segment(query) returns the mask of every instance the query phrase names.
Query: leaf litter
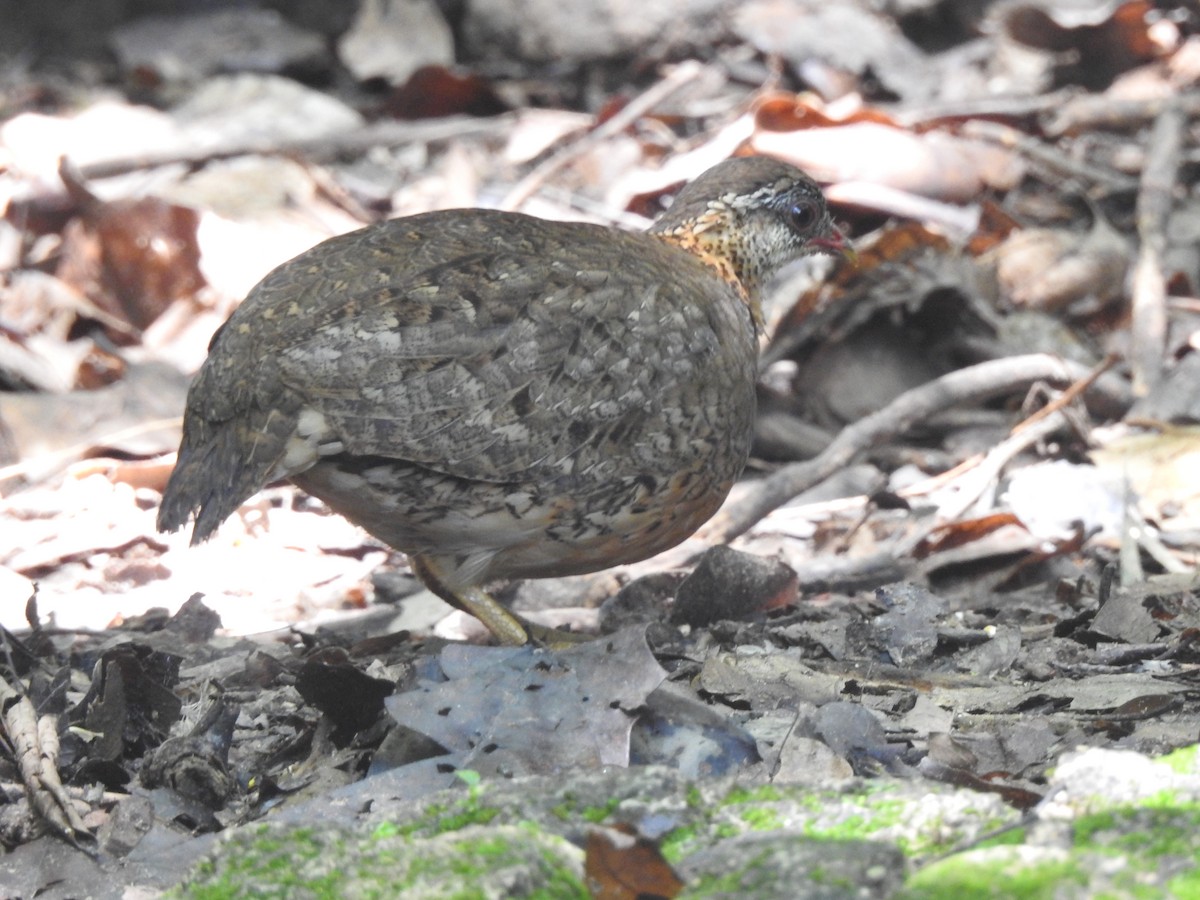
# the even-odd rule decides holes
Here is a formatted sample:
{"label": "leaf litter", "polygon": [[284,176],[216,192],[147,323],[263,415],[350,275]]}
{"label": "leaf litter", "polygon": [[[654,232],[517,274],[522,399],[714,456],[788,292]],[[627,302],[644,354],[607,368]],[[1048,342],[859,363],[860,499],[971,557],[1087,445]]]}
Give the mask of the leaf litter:
{"label": "leaf litter", "polygon": [[[728,24],[730,38],[674,69],[647,53],[642,69],[595,67],[590,97],[532,59],[522,80],[487,62],[400,74],[383,104],[259,72],[202,58],[180,65],[201,24],[179,18],[142,24],[179,37],[150,53],[134,27],[117,39],[127,75],[159,108],[94,89],[75,113],[27,70],[23,89],[5,94],[0,139],[0,380],[0,602],[8,712],[0,840],[11,849],[0,875],[24,891],[94,883],[167,886],[229,826],[261,819],[352,824],[438,791],[547,775],[565,785],[605,767],[818,788],[868,779],[961,787],[1020,811],[1059,801],[1053,767],[1079,746],[1156,755],[1196,742],[1197,601],[1194,442],[1198,267],[1191,187],[1196,40],[1184,18],[1126,1],[1080,17],[1047,3],[995,8],[980,28],[987,54],[936,52],[965,39],[926,2],[902,14],[768,2],[746,4]],[[606,635],[570,651],[504,650],[444,641],[468,633],[402,574],[404,560],[285,485],[264,491],[202,549],[153,531],[153,513],[172,458],[186,377],[201,361],[208,338],[257,277],[313,242],[375,219],[442,205],[514,205],[547,215],[637,226],[656,213],[675,186],[732,152],[772,153],[818,172],[855,242],[859,262],[787,277],[769,307],[755,459],[723,512],[692,541],[660,558],[587,579],[505,590],[526,613],[603,629]],[[599,890],[622,890],[621,867],[644,865],[666,894],[679,889],[638,832],[581,834]],[[254,16],[275,66],[321,71],[337,43]],[[478,52],[480,35],[526,35],[484,3],[458,33]],[[811,20],[836,21],[840,40],[811,47]],[[39,822],[78,841],[84,853],[39,830]]]}

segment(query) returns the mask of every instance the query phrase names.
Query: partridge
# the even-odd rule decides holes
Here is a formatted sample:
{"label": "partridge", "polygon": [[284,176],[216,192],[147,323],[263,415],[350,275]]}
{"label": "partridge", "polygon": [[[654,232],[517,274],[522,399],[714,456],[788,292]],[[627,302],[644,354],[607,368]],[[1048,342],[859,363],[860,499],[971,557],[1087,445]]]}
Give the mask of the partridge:
{"label": "partridge", "polygon": [[202,541],[262,486],[286,478],[408,557],[414,572],[435,594],[479,618],[501,642],[515,644],[555,637],[512,613],[484,590],[491,581],[582,574],[647,558],[683,541],[717,510],[746,462],[752,438],[761,287],[779,268],[805,254],[844,248],[818,187],[803,171],[772,159],[748,156],[719,163],[684,188],[645,234],[482,209],[440,211],[386,221],[323,242],[267,274],[216,334],[188,394],[181,447],[158,514],[159,530],[176,531],[195,513],[192,543]]}

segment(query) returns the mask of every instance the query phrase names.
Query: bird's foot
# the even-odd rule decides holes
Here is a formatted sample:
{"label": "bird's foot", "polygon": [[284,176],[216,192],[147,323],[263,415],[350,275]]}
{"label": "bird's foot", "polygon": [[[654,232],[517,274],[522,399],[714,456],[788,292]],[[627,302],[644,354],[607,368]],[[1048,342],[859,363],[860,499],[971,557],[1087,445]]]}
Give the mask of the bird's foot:
{"label": "bird's foot", "polygon": [[547,626],[537,624],[526,619],[512,614],[517,621],[523,626],[531,642],[539,646],[554,650],[560,650],[567,649],[595,638],[597,636],[578,632],[565,631]]}

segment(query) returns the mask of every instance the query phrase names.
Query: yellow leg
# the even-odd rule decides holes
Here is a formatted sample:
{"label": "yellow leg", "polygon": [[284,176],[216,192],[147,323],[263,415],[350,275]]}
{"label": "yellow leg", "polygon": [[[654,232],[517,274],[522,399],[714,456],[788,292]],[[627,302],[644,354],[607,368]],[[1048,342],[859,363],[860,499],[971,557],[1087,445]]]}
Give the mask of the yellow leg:
{"label": "yellow leg", "polygon": [[446,582],[439,566],[427,557],[414,555],[409,558],[410,565],[417,576],[429,589],[451,605],[472,615],[481,621],[501,644],[519,646],[528,642],[530,638],[528,632],[516,616],[487,593],[476,586],[467,586],[458,590],[451,588]]}
{"label": "yellow leg", "polygon": [[501,644],[519,646],[531,641],[543,646],[558,647],[588,640],[587,636],[558,630],[530,622],[505,607],[478,586],[470,585],[457,590],[449,586],[438,563],[426,557],[414,555],[409,560],[414,573],[428,588],[451,605],[479,619]]}

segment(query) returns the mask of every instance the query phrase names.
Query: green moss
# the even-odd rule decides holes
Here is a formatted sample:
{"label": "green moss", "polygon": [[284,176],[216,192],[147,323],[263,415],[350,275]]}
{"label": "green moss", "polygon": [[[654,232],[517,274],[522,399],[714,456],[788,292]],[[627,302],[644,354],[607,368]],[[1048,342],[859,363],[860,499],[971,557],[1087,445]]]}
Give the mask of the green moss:
{"label": "green moss", "polygon": [[1178,795],[1175,791],[1164,789],[1140,801],[1138,805],[1146,807],[1173,809],[1179,808],[1181,802]]}
{"label": "green moss", "polygon": [[863,797],[864,808],[861,813],[847,815],[835,824],[827,825],[816,823],[809,823],[804,830],[807,835],[817,838],[843,840],[857,840],[870,839],[880,831],[901,824],[912,809],[911,801],[893,798],[871,797]]}
{"label": "green moss", "polygon": [[305,875],[303,867],[298,862],[315,858],[328,848],[319,841],[312,829],[301,828],[289,833],[286,839],[265,833],[268,826],[263,826],[245,836],[245,843],[227,848],[218,865],[213,859],[197,866],[188,882],[175,891],[172,895],[200,900],[220,900],[245,896],[244,883],[250,876],[259,884],[267,874],[270,888],[256,890],[256,896],[266,898],[288,898],[300,889],[316,900],[332,900],[343,895],[347,876],[345,872],[337,870],[319,875]]}
{"label": "green moss", "polygon": [[499,808],[471,806],[457,813],[443,817],[437,821],[433,834],[439,834],[461,830],[472,825],[486,825],[493,821],[501,812]]}
{"label": "green moss", "polygon": [[992,836],[980,840],[974,845],[978,849],[1000,846],[1016,846],[1024,843],[1027,835],[1027,829],[1023,827],[1007,828]]}
{"label": "green moss", "polygon": [[741,787],[734,787],[721,802],[720,806],[727,806],[753,802],[776,802],[784,799],[784,794],[777,788],[772,785],[765,785],[752,789]]}
{"label": "green moss", "polygon": [[400,829],[395,823],[389,822],[383,822],[375,828],[371,835],[372,839],[379,840],[395,837],[400,835]]}
{"label": "green moss", "polygon": [[[676,863],[690,853],[703,835],[706,842],[710,839],[726,839],[739,836],[748,830],[761,831],[779,829],[786,825],[777,808],[757,804],[771,804],[785,799],[784,793],[774,786],[767,785],[752,789],[740,787],[734,788],[713,806],[705,809],[700,791],[695,785],[688,790],[687,799],[689,807],[703,812],[706,818],[702,822],[677,828],[665,836],[660,845],[660,850],[668,862]],[[737,821],[730,821],[724,811],[736,806],[743,806],[747,808],[732,811]]]}
{"label": "green moss", "polygon": [[888,797],[872,799],[868,804],[872,819],[880,828],[887,827],[900,823],[912,810],[912,801]]}
{"label": "green moss", "polygon": [[769,807],[752,807],[741,812],[740,816],[750,829],[755,831],[776,830],[783,827],[783,820],[776,809]]}
{"label": "green moss", "polygon": [[684,826],[673,830],[664,837],[659,846],[660,851],[665,859],[672,864],[677,863],[687,855],[698,836],[698,826]]}
{"label": "green moss", "polygon": [[1174,751],[1158,758],[1158,761],[1167,765],[1178,774],[1193,774],[1197,772],[1197,754],[1200,750],[1200,745],[1192,745]]}
{"label": "green moss", "polygon": [[[1056,896],[1062,883],[1087,885],[1098,854],[1120,858],[1123,864],[1109,873],[1115,896],[1141,898],[1167,896],[1200,900],[1200,849],[1195,836],[1200,830],[1200,808],[1190,804],[1179,806],[1126,806],[1080,816],[1074,823],[1074,851],[1071,859],[1024,864],[1004,854],[981,860],[976,851],[932,865],[910,877],[901,896],[907,900],[953,900],[960,897],[1006,897],[1034,900]],[[1146,879],[1163,870],[1164,865],[1187,868],[1168,882],[1165,895],[1161,882]],[[1011,840],[1025,837],[1014,830],[1014,835],[1001,835]]]}
{"label": "green moss", "polygon": [[1030,900],[1054,900],[1058,886],[1064,883],[1087,884],[1087,874],[1072,860],[1045,861],[1026,865],[1010,857],[980,860],[974,852],[946,859],[925,868],[911,876],[898,896],[898,900],[960,900],[964,897],[982,900],[986,898]]}
{"label": "green moss", "polygon": [[740,895],[752,897],[761,892],[773,887],[777,874],[771,866],[765,864],[771,853],[766,851],[749,860],[745,866],[738,870],[717,875],[702,876],[692,884],[688,885],[680,896],[680,900],[690,900],[690,898],[725,897]]}
{"label": "green moss", "polygon": [[808,837],[848,840],[859,839],[879,829],[868,827],[867,821],[862,815],[852,814],[843,818],[835,825],[823,827],[814,823],[805,824],[804,832]]}
{"label": "green moss", "polygon": [[717,825],[712,834],[719,840],[724,840],[738,836],[742,833],[742,829],[730,822],[724,822]]}
{"label": "green moss", "polygon": [[473,790],[477,788],[481,785],[482,777],[479,772],[469,769],[460,769],[455,771],[454,775],[467,785]]}
{"label": "green moss", "polygon": [[597,824],[606,820],[617,808],[620,804],[620,799],[614,798],[608,801],[603,807],[589,807],[583,810],[582,815],[585,820],[594,824]]}
{"label": "green moss", "polygon": [[1102,852],[1128,854],[1137,859],[1153,860],[1165,856],[1175,856],[1191,859],[1197,856],[1195,835],[1200,832],[1200,808],[1193,806],[1166,807],[1155,806],[1147,808],[1121,807],[1099,813],[1081,816],[1074,824],[1075,847],[1096,849]]}
{"label": "green moss", "polygon": [[564,797],[563,801],[551,808],[550,812],[557,818],[568,823],[578,817],[593,824],[598,824],[608,819],[621,803],[620,798],[612,798],[602,806],[581,807],[573,793],[568,792]]}
{"label": "green moss", "polygon": [[503,811],[499,808],[481,804],[480,799],[485,793],[484,788],[472,787],[466,797],[452,804],[432,804],[427,806],[418,820],[396,827],[395,834],[405,837],[422,835],[431,836],[460,830],[471,825],[484,825],[490,823]]}
{"label": "green moss", "polygon": [[[973,827],[967,835],[960,829],[946,826],[934,817],[913,821],[914,800],[908,796],[897,796],[894,785],[867,785],[851,793],[839,791],[800,792],[767,785],[754,788],[736,787],[706,809],[698,809],[703,817],[686,828],[677,829],[666,836],[662,849],[667,860],[677,863],[700,845],[748,832],[762,832],[791,828],[814,840],[856,841],[885,839],[910,857],[922,857],[946,852],[963,839],[979,832]],[[1014,815],[988,810],[995,821],[984,823],[982,831],[998,831],[1011,823]],[[1005,833],[988,843],[992,845],[1020,843],[1025,832]],[[981,814],[962,809],[959,814],[965,823],[977,821]]]}
{"label": "green moss", "polygon": [[[305,828],[289,831],[262,825],[255,831],[246,829],[223,847],[218,856],[197,866],[187,884],[173,892],[172,897],[220,900],[250,896],[282,900],[300,895],[308,900],[338,900],[352,887],[357,897],[372,898],[403,896],[406,886],[431,885],[447,890],[445,896],[471,900],[485,895],[476,885],[486,884],[500,871],[532,865],[540,887],[528,895],[543,900],[586,900],[588,895],[561,838],[551,837],[529,822],[502,831],[470,832],[454,836],[435,853],[424,851],[425,839],[404,834],[394,824],[386,823],[357,839],[353,832],[320,832]],[[455,814],[443,812],[437,822],[445,825]]]}
{"label": "green moss", "polygon": [[1182,900],[1200,900],[1200,859],[1196,859],[1198,865],[1170,880],[1166,885],[1169,896]]}
{"label": "green moss", "polygon": [[576,796],[573,792],[569,791],[563,795],[563,800],[551,808],[550,812],[562,821],[570,821],[574,816],[578,810],[579,805]]}
{"label": "green moss", "polygon": [[837,888],[846,892],[848,897],[851,892],[857,893],[856,886],[852,880],[842,875],[835,875],[828,872],[822,867],[816,866],[808,870],[807,877],[813,884]]}

